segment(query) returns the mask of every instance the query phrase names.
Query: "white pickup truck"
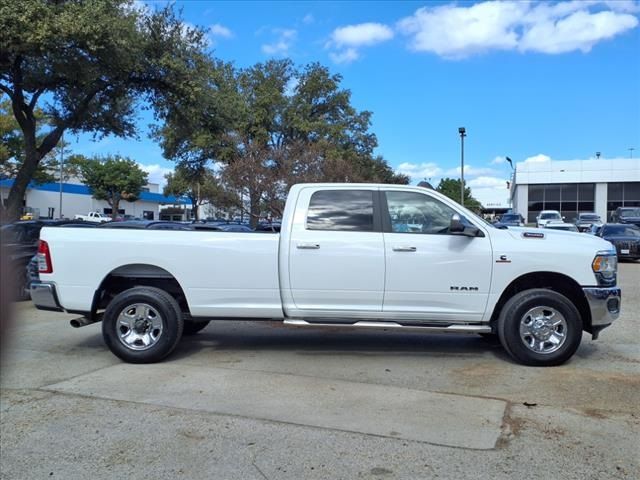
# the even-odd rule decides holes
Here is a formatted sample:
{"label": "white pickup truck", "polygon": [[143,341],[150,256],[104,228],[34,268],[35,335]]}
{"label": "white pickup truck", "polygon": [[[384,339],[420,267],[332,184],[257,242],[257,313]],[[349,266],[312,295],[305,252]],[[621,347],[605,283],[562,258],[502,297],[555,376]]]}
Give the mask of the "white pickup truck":
{"label": "white pickup truck", "polygon": [[86,215],[76,214],[74,217],[75,220],[80,220],[90,222],[99,223],[103,223],[111,221],[111,217],[110,217],[99,212],[90,212]]}
{"label": "white pickup truck", "polygon": [[32,283],[31,296],[37,308],[82,314],[70,323],[75,327],[101,321],[104,340],[113,353],[125,361],[141,363],[159,361],[173,350],[183,333],[197,333],[211,320],[248,319],[278,320],[295,327],[318,326],[467,333],[498,335],[505,349],[518,362],[528,365],[557,365],[569,359],[579,346],[583,329],[594,337],[618,317],[621,305],[621,292],[617,285],[617,254],[610,243],[591,235],[524,228],[498,229],[436,191],[410,186],[359,184],[303,184],[292,187],[287,200],[280,233],[103,229],[43,228],[39,248],[40,283]]}

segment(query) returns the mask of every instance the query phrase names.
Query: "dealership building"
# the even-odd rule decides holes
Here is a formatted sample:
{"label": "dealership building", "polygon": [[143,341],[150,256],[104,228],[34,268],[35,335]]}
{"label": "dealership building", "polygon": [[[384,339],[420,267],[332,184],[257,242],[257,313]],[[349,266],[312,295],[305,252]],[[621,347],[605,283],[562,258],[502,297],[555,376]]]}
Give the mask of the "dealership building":
{"label": "dealership building", "polygon": [[513,211],[519,213],[530,223],[534,223],[541,210],[559,210],[568,222],[573,222],[578,213],[595,212],[604,220],[608,221],[617,207],[640,207],[640,159],[624,158],[602,159],[604,158],[586,160],[525,162],[516,164],[510,192]]}
{"label": "dealership building", "polygon": [[[26,192],[24,200],[24,211],[33,213],[35,218],[60,218],[60,205],[62,205],[62,217],[67,218],[72,218],[77,214],[85,215],[94,211],[110,215],[112,210],[106,201],[94,199],[89,188],[78,180],[72,179],[64,183],[50,183],[40,184],[30,183]],[[132,202],[121,200],[119,207],[119,214],[151,220],[157,220],[161,218],[161,207],[171,206],[177,214],[170,215],[172,220],[183,219],[185,207],[192,207],[185,200],[171,196],[166,196],[159,192],[159,184],[149,183],[143,189],[138,200]],[[11,187],[13,183],[13,179],[0,180],[0,197],[5,204]]]}

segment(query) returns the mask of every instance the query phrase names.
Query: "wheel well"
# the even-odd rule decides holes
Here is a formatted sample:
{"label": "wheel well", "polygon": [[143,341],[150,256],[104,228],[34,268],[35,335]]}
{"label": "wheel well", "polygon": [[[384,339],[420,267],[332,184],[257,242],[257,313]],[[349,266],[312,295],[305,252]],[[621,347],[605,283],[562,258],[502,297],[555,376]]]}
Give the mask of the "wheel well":
{"label": "wheel well", "polygon": [[103,280],[94,295],[92,310],[92,315],[98,310],[106,308],[111,299],[123,291],[138,286],[149,286],[159,288],[165,291],[174,297],[180,306],[183,312],[189,314],[189,309],[184,292],[175,277],[168,271],[160,267],[147,264],[131,264],[121,266],[111,271]]}
{"label": "wheel well", "polygon": [[574,304],[581,316],[584,330],[591,333],[591,313],[587,300],[581,287],[576,281],[565,275],[553,272],[533,272],[521,276],[512,281],[506,288],[500,297],[495,307],[490,321],[492,328],[494,328],[499,315],[505,303],[515,294],[525,290],[536,288],[542,288],[552,290],[565,296]]}

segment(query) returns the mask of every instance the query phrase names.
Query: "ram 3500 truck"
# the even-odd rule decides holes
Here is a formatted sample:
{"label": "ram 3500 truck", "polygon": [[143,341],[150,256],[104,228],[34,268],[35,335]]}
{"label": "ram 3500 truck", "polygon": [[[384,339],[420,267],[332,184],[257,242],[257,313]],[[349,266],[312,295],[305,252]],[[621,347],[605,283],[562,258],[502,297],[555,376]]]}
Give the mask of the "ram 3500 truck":
{"label": "ram 3500 truck", "polygon": [[39,250],[40,283],[32,284],[31,297],[38,308],[81,314],[71,324],[78,327],[102,320],[103,339],[114,354],[128,362],[142,363],[159,361],[172,352],[183,333],[197,333],[211,320],[238,319],[278,320],[293,326],[401,329],[497,335],[507,352],[521,364],[546,366],[561,364],[575,354],[585,330],[595,338],[620,315],[621,292],[617,285],[617,256],[610,243],[591,235],[524,228],[498,229],[436,191],[411,186],[360,184],[302,184],[292,187],[287,200],[280,233],[50,228],[42,229]]}

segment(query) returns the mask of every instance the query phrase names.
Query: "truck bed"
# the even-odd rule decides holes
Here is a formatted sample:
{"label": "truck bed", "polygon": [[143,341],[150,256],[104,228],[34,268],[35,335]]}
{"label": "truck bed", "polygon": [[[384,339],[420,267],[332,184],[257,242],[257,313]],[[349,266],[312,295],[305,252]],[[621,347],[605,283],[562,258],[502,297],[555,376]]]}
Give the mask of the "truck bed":
{"label": "truck bed", "polygon": [[[184,292],[192,316],[283,318],[278,273],[278,250],[280,234],[257,234],[236,232],[65,228],[43,228],[40,239],[47,241],[54,255],[54,275],[40,274],[41,280],[55,280],[60,302],[68,310],[89,311],[94,293],[108,275],[127,276],[127,272],[144,272],[144,265],[153,266],[156,275],[159,267],[178,281]],[[56,269],[56,261],[67,268]]]}

